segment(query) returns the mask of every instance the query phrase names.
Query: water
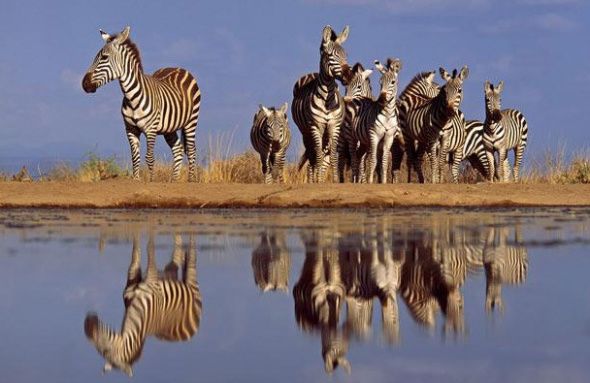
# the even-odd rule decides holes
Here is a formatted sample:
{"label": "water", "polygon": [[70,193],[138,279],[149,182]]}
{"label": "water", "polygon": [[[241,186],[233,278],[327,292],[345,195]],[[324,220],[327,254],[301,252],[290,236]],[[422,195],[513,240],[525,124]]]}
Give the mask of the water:
{"label": "water", "polygon": [[[232,210],[206,211],[103,211],[16,210],[0,211],[0,311],[2,315],[0,361],[0,382],[80,382],[129,381],[124,372],[115,370],[102,377],[104,359],[85,334],[84,320],[91,311],[118,332],[125,314],[124,295],[131,261],[141,259],[143,277],[147,277],[147,260],[152,254],[159,271],[152,280],[174,276],[173,260],[180,266],[176,272],[182,283],[184,264],[196,259],[198,291],[184,306],[193,308],[192,320],[169,311],[156,313],[176,325],[181,320],[195,327],[184,334],[188,341],[163,341],[149,334],[141,343],[142,351],[131,367],[135,381],[216,381],[334,381],[379,382],[385,381],[492,382],[587,381],[590,332],[590,286],[587,275],[590,268],[590,209],[527,209],[498,211],[413,209],[389,211],[315,211],[311,210],[263,211]],[[175,338],[165,329],[160,329],[159,337]],[[94,327],[88,325],[87,332],[92,336]],[[202,310],[195,308],[201,298]]]}

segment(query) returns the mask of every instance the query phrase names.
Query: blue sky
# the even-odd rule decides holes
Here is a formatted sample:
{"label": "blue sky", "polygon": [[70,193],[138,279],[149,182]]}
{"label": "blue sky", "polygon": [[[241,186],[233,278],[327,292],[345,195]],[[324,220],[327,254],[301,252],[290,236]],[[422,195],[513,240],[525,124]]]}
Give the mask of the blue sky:
{"label": "blue sky", "polygon": [[[529,121],[529,157],[562,143],[571,151],[587,149],[590,138],[590,129],[586,121],[590,95],[589,2],[584,0],[328,0],[168,1],[164,3],[139,1],[20,1],[4,0],[0,17],[0,131],[0,166],[11,157],[80,159],[89,149],[129,161],[129,151],[119,110],[122,95],[117,84],[110,84],[91,95],[83,93],[79,81],[102,44],[98,28],[114,33],[130,24],[132,38],[139,46],[146,71],[151,72],[163,66],[183,66],[195,74],[202,91],[202,108],[197,134],[199,154],[203,158],[210,137],[233,134],[232,151],[241,151],[249,145],[249,128],[258,104],[275,105],[291,101],[293,84],[300,75],[317,70],[319,63],[319,45],[323,26],[329,24],[339,31],[348,24],[352,30],[345,46],[351,63],[361,61],[367,66],[374,60],[392,56],[401,58],[404,66],[399,76],[402,88],[418,71],[438,69],[441,65],[450,70],[467,64],[471,71],[465,86],[465,97],[462,107],[468,118],[484,118],[483,82],[505,80],[503,106],[520,108]],[[291,120],[293,136],[291,157],[301,145],[298,129]],[[169,156],[164,139],[157,141],[158,152]],[[373,74],[374,89],[379,81]]]}

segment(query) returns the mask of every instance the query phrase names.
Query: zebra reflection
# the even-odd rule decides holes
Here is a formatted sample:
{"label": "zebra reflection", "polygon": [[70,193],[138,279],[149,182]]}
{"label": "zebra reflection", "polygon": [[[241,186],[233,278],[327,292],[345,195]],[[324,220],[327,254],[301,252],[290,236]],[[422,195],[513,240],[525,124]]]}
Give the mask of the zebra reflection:
{"label": "zebra reflection", "polygon": [[[137,234],[133,239],[133,247],[126,285],[123,295],[125,313],[120,331],[114,330],[100,320],[96,313],[88,313],[84,323],[84,329],[86,336],[105,360],[104,373],[115,367],[131,377],[133,373],[132,366],[140,357],[146,338],[151,335],[165,341],[187,341],[197,332],[200,322],[202,307],[201,297],[197,281],[196,258],[196,242],[194,236],[190,235],[188,250],[184,249],[180,235],[174,235],[174,248],[171,260],[162,272],[158,272],[155,261],[154,238],[150,233],[147,250],[148,258],[146,276],[142,278],[141,266],[140,239]],[[178,279],[178,269],[183,271],[182,281]]]}
{"label": "zebra reflection", "polygon": [[291,260],[286,245],[284,234],[266,231],[260,234],[260,244],[253,250],[251,263],[256,285],[264,292],[271,291],[281,291],[288,292],[288,282]]}
{"label": "zebra reflection", "polygon": [[501,294],[503,284],[520,285],[526,281],[528,266],[528,252],[526,247],[522,245],[520,227],[516,226],[514,229],[514,245],[506,244],[510,234],[509,228],[505,227],[489,229],[483,254],[484,265],[486,276],[486,293],[485,308],[488,313],[493,312],[496,307],[502,312],[504,308],[503,302]]}

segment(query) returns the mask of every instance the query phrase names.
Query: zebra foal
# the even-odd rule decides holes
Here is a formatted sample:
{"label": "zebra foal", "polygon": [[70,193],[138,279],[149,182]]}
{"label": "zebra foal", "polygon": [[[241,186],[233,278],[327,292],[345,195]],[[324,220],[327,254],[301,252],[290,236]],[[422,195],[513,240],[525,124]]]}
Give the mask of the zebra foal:
{"label": "zebra foal", "polygon": [[[153,178],[154,150],[156,135],[163,135],[173,154],[173,165],[172,180],[178,180],[183,159],[183,152],[187,156],[189,167],[189,181],[196,181],[196,152],[195,133],[200,110],[201,92],[194,77],[187,70],[180,68],[162,68],[150,75],[144,72],[138,48],[129,38],[130,27],[126,27],[121,33],[112,36],[105,32],[100,31],[105,44],[99,51],[83,79],[82,86],[85,92],[93,93],[100,87],[118,78],[124,96],[121,110],[131,151],[134,180],[139,180],[140,152],[140,134],[145,134],[147,141],[146,161],[148,166],[150,182]],[[181,132],[181,138],[177,135]]]}
{"label": "zebra foal", "polygon": [[260,105],[258,110],[254,117],[253,123],[250,134],[251,143],[255,150],[259,153],[262,166],[262,171],[267,184],[271,183],[273,179],[273,170],[276,170],[280,182],[284,182],[284,177],[283,172],[285,160],[285,154],[291,141],[291,135],[286,114],[287,110],[287,102],[279,108],[270,108]]}

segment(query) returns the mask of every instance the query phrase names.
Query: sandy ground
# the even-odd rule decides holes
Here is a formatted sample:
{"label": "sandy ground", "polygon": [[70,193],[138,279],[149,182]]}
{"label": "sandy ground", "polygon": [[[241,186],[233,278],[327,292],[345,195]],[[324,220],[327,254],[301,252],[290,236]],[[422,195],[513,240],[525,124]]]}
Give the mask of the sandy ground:
{"label": "sandy ground", "polygon": [[218,184],[158,183],[147,183],[124,180],[115,180],[93,183],[69,182],[0,182],[0,207],[127,208],[165,208],[264,207],[272,208],[289,207],[333,208],[340,207],[453,206],[480,207],[527,206],[590,206],[590,185],[505,184],[458,184],[427,185],[411,184],[383,185],[360,185],[342,184],[301,185]]}

